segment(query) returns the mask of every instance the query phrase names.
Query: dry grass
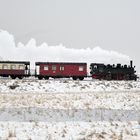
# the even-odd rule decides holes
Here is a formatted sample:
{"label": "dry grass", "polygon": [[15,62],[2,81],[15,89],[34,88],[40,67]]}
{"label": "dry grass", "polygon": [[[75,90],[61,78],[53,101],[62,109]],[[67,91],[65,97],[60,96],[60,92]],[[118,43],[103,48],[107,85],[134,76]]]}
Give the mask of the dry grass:
{"label": "dry grass", "polygon": [[16,133],[15,130],[9,130],[8,134],[8,138],[11,138],[16,137]]}

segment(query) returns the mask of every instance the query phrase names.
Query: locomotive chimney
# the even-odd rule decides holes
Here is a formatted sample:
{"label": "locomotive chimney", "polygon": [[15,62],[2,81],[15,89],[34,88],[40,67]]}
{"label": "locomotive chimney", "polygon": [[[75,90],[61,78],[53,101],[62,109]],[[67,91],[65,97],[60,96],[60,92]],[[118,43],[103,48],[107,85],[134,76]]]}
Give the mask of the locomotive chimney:
{"label": "locomotive chimney", "polygon": [[131,59],[130,64],[131,69],[133,66],[133,61]]}

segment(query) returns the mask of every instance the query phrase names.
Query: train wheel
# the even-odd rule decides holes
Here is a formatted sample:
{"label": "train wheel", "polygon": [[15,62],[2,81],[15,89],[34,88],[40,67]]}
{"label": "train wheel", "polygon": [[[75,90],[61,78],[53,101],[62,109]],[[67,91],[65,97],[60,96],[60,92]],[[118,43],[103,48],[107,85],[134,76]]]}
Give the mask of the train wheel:
{"label": "train wheel", "polygon": [[48,80],[49,78],[50,77],[45,77],[45,80]]}
{"label": "train wheel", "polygon": [[73,80],[77,80],[77,77],[74,76],[73,78],[72,76]]}
{"label": "train wheel", "polygon": [[38,79],[41,80],[44,78],[41,76],[39,76]]}
{"label": "train wheel", "polygon": [[11,76],[12,79],[16,79],[16,76]]}
{"label": "train wheel", "polygon": [[83,77],[79,77],[79,80],[83,80],[85,78]]}
{"label": "train wheel", "polygon": [[105,80],[111,80],[112,79],[111,74],[107,74],[105,78]]}
{"label": "train wheel", "polygon": [[18,77],[19,79],[23,79],[23,77],[21,76]]}
{"label": "train wheel", "polygon": [[130,80],[130,78],[128,74],[124,75],[124,80]]}

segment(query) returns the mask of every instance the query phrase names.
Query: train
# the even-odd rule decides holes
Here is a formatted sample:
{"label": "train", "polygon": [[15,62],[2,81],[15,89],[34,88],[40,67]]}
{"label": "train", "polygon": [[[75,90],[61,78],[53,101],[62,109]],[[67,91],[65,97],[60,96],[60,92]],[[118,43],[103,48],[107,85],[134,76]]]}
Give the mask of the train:
{"label": "train", "polygon": [[3,77],[10,77],[13,79],[20,78],[18,79],[23,79],[24,77],[28,77],[33,76],[39,79],[40,80],[44,79],[48,80],[50,78],[71,78],[74,80],[84,80],[84,78],[88,77],[92,77],[92,79],[107,80],[134,80],[136,81],[138,77],[136,74],[135,66],[133,66],[133,62],[131,59],[130,64],[131,65],[112,64],[114,65],[108,64],[106,65],[102,63],[91,63],[90,66],[90,75],[88,75],[87,69],[87,63],[63,62],[35,62],[35,70],[34,74],[31,74],[30,62],[28,61],[0,61],[0,76]]}

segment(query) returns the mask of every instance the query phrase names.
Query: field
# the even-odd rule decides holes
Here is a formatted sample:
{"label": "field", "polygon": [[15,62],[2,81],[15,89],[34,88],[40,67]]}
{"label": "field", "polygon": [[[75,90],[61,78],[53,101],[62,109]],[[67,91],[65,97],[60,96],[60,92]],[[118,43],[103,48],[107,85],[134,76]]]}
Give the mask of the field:
{"label": "field", "polygon": [[47,81],[43,80],[40,81],[36,79],[32,78],[28,79],[18,80],[2,79],[1,77],[0,82],[0,139],[5,140],[35,140],[42,139],[40,140],[55,139],[68,139],[89,140],[93,139],[102,140],[106,139],[107,140],[139,140],[140,136],[140,81],[135,82],[133,81],[96,81],[89,79],[82,81],[74,81],[67,79],[52,79]]}

